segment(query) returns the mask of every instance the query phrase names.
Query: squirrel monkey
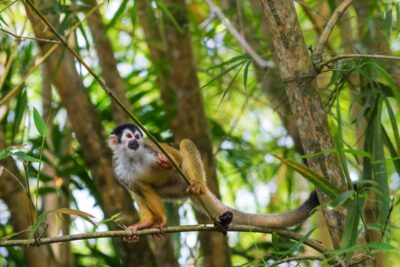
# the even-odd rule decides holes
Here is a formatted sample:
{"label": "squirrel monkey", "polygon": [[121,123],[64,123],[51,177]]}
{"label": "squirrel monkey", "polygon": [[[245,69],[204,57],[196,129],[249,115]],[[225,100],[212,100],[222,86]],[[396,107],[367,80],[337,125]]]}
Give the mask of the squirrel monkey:
{"label": "squirrel monkey", "polygon": [[[277,228],[284,228],[298,224],[308,218],[313,208],[320,204],[314,190],[309,198],[296,209],[288,212],[265,215],[250,214],[238,211],[223,204],[207,187],[205,173],[199,152],[195,145],[189,140],[185,139],[180,142],[179,150],[165,144],[160,144],[172,157],[190,180],[189,185],[173,166],[166,156],[150,141],[144,140],[143,134],[135,124],[122,124],[115,128],[108,139],[108,144],[113,152],[114,170],[119,182],[128,189],[134,192],[134,196],[139,209],[140,221],[129,227],[133,233],[131,240],[136,240],[135,233],[140,229],[153,227],[162,229],[167,221],[162,199],[176,199],[190,197],[196,209],[207,215],[197,197],[201,198],[211,216],[218,217],[229,212],[233,215],[232,223],[237,224]],[[229,218],[227,224],[231,223]]]}

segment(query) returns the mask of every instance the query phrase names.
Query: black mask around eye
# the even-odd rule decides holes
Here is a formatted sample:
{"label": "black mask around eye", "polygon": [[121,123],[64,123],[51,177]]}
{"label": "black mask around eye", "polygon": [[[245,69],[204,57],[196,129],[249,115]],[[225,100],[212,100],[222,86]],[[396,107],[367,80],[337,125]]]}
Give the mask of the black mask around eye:
{"label": "black mask around eye", "polygon": [[139,127],[134,124],[130,123],[124,123],[126,124],[122,124],[116,127],[116,128],[110,133],[115,135],[118,137],[118,141],[121,142],[121,138],[123,133],[125,129],[129,129],[132,133],[139,132],[142,138],[143,136],[143,134],[139,128]]}

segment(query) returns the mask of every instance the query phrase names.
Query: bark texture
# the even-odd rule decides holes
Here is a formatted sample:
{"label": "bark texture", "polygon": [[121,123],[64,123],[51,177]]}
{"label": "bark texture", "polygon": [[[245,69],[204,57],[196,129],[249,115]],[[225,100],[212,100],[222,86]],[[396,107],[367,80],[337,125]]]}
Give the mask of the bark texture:
{"label": "bark texture", "polygon": [[[126,92],[126,87],[117,68],[117,62],[114,55],[111,43],[107,35],[106,26],[105,26],[98,8],[88,19],[88,24],[91,32],[98,56],[105,82],[113,91],[118,99],[127,107],[131,106],[128,100],[125,96]],[[119,124],[128,121],[128,115],[112,100],[111,105],[114,120]],[[95,7],[98,3],[94,0],[84,0],[91,7]]]}
{"label": "bark texture", "polygon": [[[52,81],[59,93],[62,103],[66,109],[72,128],[76,135],[76,137],[82,148],[84,160],[93,177],[94,182],[101,196],[101,203],[99,203],[107,217],[120,212],[126,220],[122,223],[131,224],[136,218],[132,215],[137,213],[133,210],[132,200],[126,190],[119,185],[114,176],[111,164],[111,158],[103,136],[99,117],[90,101],[89,97],[83,85],[80,77],[75,67],[75,62],[72,56],[61,48],[58,48],[49,58],[46,62],[47,71],[51,73]],[[120,239],[115,239],[116,250],[120,255],[125,266],[155,266],[155,261],[146,239],[141,239],[139,242],[132,244],[124,242]],[[34,30],[35,36],[41,38],[54,39],[52,34],[35,13],[26,5],[26,10]],[[57,28],[58,22],[58,17],[47,15],[47,19]],[[51,47],[48,43],[39,43],[42,55]],[[39,9],[52,4],[51,1],[38,5],[39,1],[35,1]],[[110,225],[110,228],[115,229],[115,225]]]}
{"label": "bark texture", "polygon": [[[4,171],[0,179],[0,197],[6,204],[11,214],[11,220],[15,233],[23,231],[27,229],[31,226],[32,219],[31,217],[29,205],[32,205],[28,199],[27,195],[21,186],[7,171]],[[23,247],[24,257],[28,266],[33,267],[56,267],[58,264],[53,256],[49,246],[42,246],[40,247]],[[19,170],[12,160],[10,158],[0,161],[0,166],[3,166],[20,180],[24,184],[25,184],[19,174]],[[22,239],[28,239],[28,234],[26,231],[17,236]],[[0,144],[0,150],[5,147],[1,144]],[[0,140],[2,137],[0,133]]]}
{"label": "bark texture", "polygon": [[[299,24],[293,2],[288,0],[279,1],[263,0],[261,2],[263,6],[270,32],[270,36],[273,36],[273,44],[277,60],[280,67],[281,76],[286,86],[286,91],[295,119],[305,154],[321,152],[334,147],[330,133],[325,112],[322,106],[316,83],[316,76]],[[341,175],[336,155],[332,154],[320,156],[307,159],[308,165],[342,190],[346,190],[346,185]],[[343,231],[344,215],[342,209],[327,210],[325,207],[324,215],[327,222],[333,244],[336,248],[340,246],[340,241]],[[323,203],[327,200],[326,196],[319,194],[320,201]]]}
{"label": "bark texture", "polygon": [[[169,0],[163,1],[179,26],[179,29],[166,15],[163,20],[163,32],[158,30],[155,16],[146,0],[139,1],[140,22],[144,30],[145,38],[149,48],[151,60],[159,71],[157,79],[161,92],[161,96],[165,104],[167,118],[172,118],[171,127],[177,144],[182,138],[189,138],[194,142],[200,151],[206,170],[207,183],[210,189],[219,197],[219,193],[216,175],[216,168],[212,152],[212,141],[204,110],[202,95],[200,89],[189,29],[186,5],[184,0],[173,1]],[[229,250],[226,237],[220,234],[212,233],[199,233],[204,256],[204,266],[230,266]],[[204,223],[205,219],[199,217],[199,222]]]}

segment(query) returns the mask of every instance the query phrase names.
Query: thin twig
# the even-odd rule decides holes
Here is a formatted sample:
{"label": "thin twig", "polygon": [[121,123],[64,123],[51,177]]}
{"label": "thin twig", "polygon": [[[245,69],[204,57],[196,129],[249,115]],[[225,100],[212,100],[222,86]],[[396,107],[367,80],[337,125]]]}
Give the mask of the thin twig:
{"label": "thin twig", "polygon": [[277,260],[272,264],[268,267],[277,266],[283,263],[287,263],[293,261],[310,261],[308,260],[317,261],[322,261],[326,258],[319,256],[300,256],[296,257],[288,257],[283,259]]}
{"label": "thin twig", "polygon": [[[157,147],[168,159],[183,178],[187,184],[191,183],[190,181],[177,164],[175,160],[170,156],[160,144],[157,139],[153,136],[133,114],[118,98],[113,91],[90,67],[80,56],[74,49],[69,46],[66,40],[48,21],[35,6],[30,0],[24,0],[34,12],[46,25],[50,30],[59,40],[62,44],[75,58],[92,76],[99,84],[102,89],[120,106],[137,125],[148,137]],[[197,198],[206,212],[212,220],[215,220],[208,208],[205,204],[202,198],[198,195],[196,195]]]}
{"label": "thin twig", "polygon": [[387,55],[367,54],[344,54],[337,56],[323,62],[318,65],[318,69],[323,69],[321,68],[333,62],[344,59],[379,59],[396,60],[400,60],[400,57],[398,56]]}
{"label": "thin twig", "polygon": [[319,65],[319,64],[322,60],[322,55],[325,45],[335,26],[338,20],[349,6],[352,2],[352,0],[344,0],[336,9],[331,17],[327,23],[319,39],[314,52],[313,59],[315,65]]}
{"label": "thin twig", "polygon": [[[44,238],[37,240],[30,240],[26,239],[16,240],[10,240],[0,241],[0,247],[19,246],[37,246],[54,243],[58,243],[79,240],[93,239],[111,237],[127,237],[132,236],[132,231],[128,230],[115,230],[113,231],[106,231],[85,233],[54,237]],[[230,225],[227,231],[232,232],[241,232],[264,233],[275,233],[281,236],[289,238],[297,241],[301,240],[305,237],[298,233],[288,230],[259,227],[255,227],[246,225]],[[201,225],[191,225],[173,226],[165,227],[162,232],[165,233],[204,231],[219,232],[219,229],[213,225],[209,224],[203,224]],[[329,250],[323,246],[317,241],[310,239],[302,241],[303,243],[319,252],[326,257],[329,255]],[[161,229],[155,228],[147,229],[137,231],[137,235],[140,236],[155,234],[159,234]]]}
{"label": "thin twig", "polygon": [[228,30],[233,36],[240,44],[243,48],[257,64],[260,68],[268,68],[275,67],[275,63],[271,61],[267,61],[260,57],[254,50],[241,34],[240,34],[232,24],[225,16],[221,10],[211,1],[213,0],[205,0],[205,1],[208,5],[212,13],[214,13],[221,21]]}
{"label": "thin twig", "polygon": [[47,39],[43,38],[32,37],[22,36],[16,34],[2,28],[0,28],[0,32],[1,31],[5,33],[14,37],[15,39],[20,40],[26,40],[24,39],[32,40],[40,42],[44,42],[51,43],[61,44],[61,42],[56,40]]}

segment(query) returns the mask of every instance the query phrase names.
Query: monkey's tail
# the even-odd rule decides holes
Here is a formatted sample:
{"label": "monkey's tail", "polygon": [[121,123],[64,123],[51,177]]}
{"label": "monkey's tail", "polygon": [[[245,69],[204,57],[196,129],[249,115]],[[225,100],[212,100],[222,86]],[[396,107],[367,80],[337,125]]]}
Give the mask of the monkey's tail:
{"label": "monkey's tail", "polygon": [[[316,191],[312,191],[308,199],[295,209],[287,212],[268,214],[253,214],[242,212],[224,205],[211,191],[207,190],[205,194],[200,195],[208,210],[214,218],[218,218],[222,214],[227,211],[231,211],[233,215],[232,224],[251,225],[265,227],[278,228],[280,229],[299,224],[305,221],[310,216],[313,209],[320,204],[317,196]],[[203,210],[197,198],[193,196],[191,199],[196,209],[207,215]]]}

